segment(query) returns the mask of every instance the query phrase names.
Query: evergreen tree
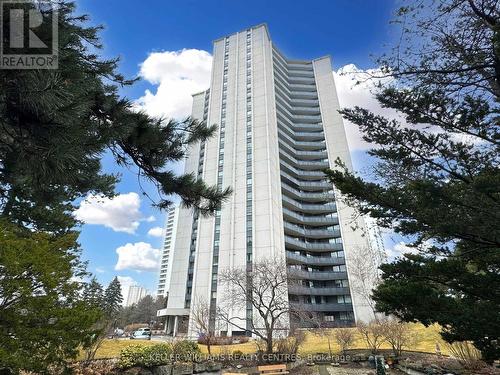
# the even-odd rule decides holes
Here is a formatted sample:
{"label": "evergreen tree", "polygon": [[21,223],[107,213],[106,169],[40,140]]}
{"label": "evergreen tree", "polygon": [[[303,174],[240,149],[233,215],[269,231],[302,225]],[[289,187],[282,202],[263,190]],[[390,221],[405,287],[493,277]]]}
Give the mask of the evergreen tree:
{"label": "evergreen tree", "polygon": [[85,283],[82,295],[83,300],[87,302],[89,305],[97,307],[101,309],[103,308],[104,300],[104,292],[102,286],[93,276],[89,283]]}
{"label": "evergreen tree", "polygon": [[65,360],[75,358],[81,348],[87,348],[95,332],[94,325],[101,315],[101,310],[83,300],[80,293],[81,285],[73,278],[85,276],[84,266],[79,260],[79,251],[76,241],[76,234],[57,235],[30,231],[0,220],[0,373],[18,373],[20,369],[30,370],[39,373],[48,373],[48,365],[64,365]]}
{"label": "evergreen tree", "polygon": [[[57,1],[58,10],[59,68],[55,70],[0,70],[0,206],[0,215],[16,223],[37,229],[58,232],[70,230],[76,223],[71,213],[74,201],[90,193],[112,195],[119,176],[104,173],[101,168],[101,159],[105,154],[114,157],[116,163],[136,172],[139,178],[151,182],[157,186],[160,197],[156,204],[160,209],[169,206],[171,194],[178,194],[185,206],[198,208],[202,214],[210,214],[231,193],[229,189],[220,191],[214,186],[208,186],[193,174],[177,175],[169,168],[172,164],[185,158],[188,147],[214,134],[217,128],[189,118],[183,121],[154,118],[134,109],[130,101],[118,95],[118,87],[133,84],[117,72],[118,59],[102,59],[97,53],[101,47],[98,33],[102,28],[88,26],[87,17],[74,14],[75,5],[71,2]],[[44,21],[38,29],[39,33],[51,33],[53,11],[45,2],[24,3],[27,8],[40,7]],[[5,18],[2,27],[9,29],[9,19]]]}
{"label": "evergreen tree", "polygon": [[115,276],[106,289],[104,293],[103,305],[103,309],[106,316],[110,319],[114,319],[117,315],[120,310],[123,299],[121,291],[121,285],[117,277]]}
{"label": "evergreen tree", "polygon": [[379,77],[390,78],[377,88],[376,97],[382,106],[395,110],[406,123],[380,116],[360,107],[340,110],[343,116],[358,126],[365,140],[375,146],[368,153],[377,159],[373,180],[365,180],[349,171],[339,162],[339,168],[327,174],[347,201],[378,220],[379,224],[409,238],[417,253],[404,255],[391,263],[382,266],[383,282],[373,291],[377,309],[407,321],[419,321],[427,325],[438,323],[443,327],[442,337],[448,341],[473,341],[485,360],[490,361],[499,357],[500,311],[500,182],[499,164],[500,34],[500,13],[495,0],[427,0],[411,3],[400,9],[401,41],[393,51],[378,60],[383,68]]}
{"label": "evergreen tree", "polygon": [[[45,371],[50,364],[60,364],[76,355],[79,348],[95,347],[96,327],[101,325],[101,312],[85,300],[72,278],[87,276],[79,259],[74,203],[88,194],[113,195],[118,176],[102,172],[101,160],[104,155],[112,156],[117,164],[137,172],[140,180],[148,180],[157,186],[160,197],[156,204],[160,209],[168,206],[172,195],[177,194],[185,206],[196,208],[203,214],[210,214],[228,197],[231,189],[219,190],[190,174],[177,176],[169,166],[185,158],[188,147],[213,135],[217,127],[188,118],[182,121],[154,118],[134,109],[130,101],[118,95],[118,88],[134,83],[118,73],[118,60],[100,58],[99,27],[89,26],[87,16],[76,16],[74,3],[65,1],[49,2],[22,2],[25,12],[36,7],[42,12],[43,21],[37,33],[51,34],[53,12],[50,4],[58,3],[58,54],[59,68],[55,70],[0,70],[0,243],[0,364],[9,368]],[[120,302],[119,284],[116,280],[108,294],[107,312],[116,313]],[[100,289],[94,283],[85,296],[96,301]],[[8,31],[10,19],[4,18],[1,27]]]}

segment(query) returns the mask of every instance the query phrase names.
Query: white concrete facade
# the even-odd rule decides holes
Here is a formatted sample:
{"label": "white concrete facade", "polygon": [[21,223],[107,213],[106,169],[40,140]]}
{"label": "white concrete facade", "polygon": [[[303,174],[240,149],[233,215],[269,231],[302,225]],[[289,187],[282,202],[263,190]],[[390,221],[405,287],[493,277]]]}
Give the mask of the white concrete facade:
{"label": "white concrete facade", "polygon": [[[211,84],[209,90],[193,95],[192,117],[219,125],[218,135],[192,148],[186,161],[185,172],[195,174],[209,184],[224,188],[230,185],[234,192],[214,217],[204,217],[184,208],[180,208],[168,303],[165,315],[188,317],[194,300],[203,299],[209,302],[212,309],[224,302],[217,276],[220,270],[235,267],[248,267],[258,259],[274,257],[285,259],[291,270],[303,278],[303,285],[288,291],[290,303],[299,303],[316,312],[333,325],[352,325],[357,320],[370,320],[370,311],[360,297],[349,287],[354,281],[349,273],[350,249],[368,249],[367,238],[359,231],[352,231],[353,219],[358,227],[364,228],[363,220],[352,218],[353,210],[335,201],[334,189],[321,171],[327,167],[333,167],[338,156],[350,167],[351,162],[342,119],[337,112],[339,108],[330,58],[326,57],[312,61],[288,60],[274,47],[266,25],[259,25],[214,41]],[[249,311],[232,311],[233,315],[246,317],[250,322],[254,314]],[[216,330],[232,335],[237,328],[217,326]]]}
{"label": "white concrete facade", "polygon": [[165,225],[163,231],[163,247],[161,256],[157,292],[157,296],[162,296],[167,297],[169,289],[173,263],[172,261],[175,248],[175,241],[177,229],[179,210],[178,206],[173,206],[168,209],[166,216]]}
{"label": "white concrete facade", "polygon": [[147,291],[144,287],[136,285],[133,285],[129,287],[128,293],[126,301],[125,306],[130,306],[137,303],[143,298],[147,295]]}

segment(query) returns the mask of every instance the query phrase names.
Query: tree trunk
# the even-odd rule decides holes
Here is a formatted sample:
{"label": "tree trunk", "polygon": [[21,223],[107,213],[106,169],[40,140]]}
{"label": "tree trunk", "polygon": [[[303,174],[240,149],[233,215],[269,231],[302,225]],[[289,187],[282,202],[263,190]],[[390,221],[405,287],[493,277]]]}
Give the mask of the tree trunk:
{"label": "tree trunk", "polygon": [[273,341],[272,336],[268,336],[268,338],[266,340],[266,353],[268,354],[272,354],[273,350]]}
{"label": "tree trunk", "polygon": [[331,345],[330,341],[330,337],[329,336],[327,337],[329,350],[330,359],[331,361],[332,356]]}

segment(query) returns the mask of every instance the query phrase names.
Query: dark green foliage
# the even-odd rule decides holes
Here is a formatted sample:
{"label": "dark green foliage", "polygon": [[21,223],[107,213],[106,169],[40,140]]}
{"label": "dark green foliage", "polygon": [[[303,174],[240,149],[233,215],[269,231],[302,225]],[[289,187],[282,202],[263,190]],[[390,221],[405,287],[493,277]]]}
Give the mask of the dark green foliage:
{"label": "dark green foliage", "polygon": [[[73,213],[75,202],[89,194],[112,196],[119,176],[104,173],[101,168],[101,160],[105,154],[113,156],[116,163],[136,172],[140,180],[148,180],[156,186],[160,197],[156,203],[160,208],[168,207],[170,195],[178,194],[185,206],[199,209],[202,214],[211,214],[230,193],[230,189],[219,191],[190,175],[176,175],[169,169],[172,162],[183,161],[189,146],[212,135],[217,128],[191,119],[180,121],[153,118],[135,109],[130,101],[117,95],[120,87],[132,84],[117,72],[118,59],[104,60],[99,55],[100,42],[98,34],[101,28],[88,26],[87,17],[74,15],[75,3],[58,1],[59,70],[0,70],[0,252],[0,364],[15,369],[46,371],[50,365],[58,365],[74,357],[80,348],[87,349],[92,356],[104,332],[109,328],[109,322],[102,314],[103,308],[109,316],[116,315],[120,302],[119,285],[116,279],[105,294],[106,306],[97,306],[102,289],[93,281],[83,289],[72,279],[87,276],[79,259],[79,248]],[[42,2],[26,2],[26,8],[40,7],[45,19],[51,20],[52,10]],[[51,22],[44,22],[37,32],[49,34]],[[0,27],[9,28],[8,18]]]}
{"label": "dark green foliage", "polygon": [[374,298],[380,311],[395,315],[406,321],[419,321],[427,325],[438,323],[444,328],[443,337],[449,341],[472,340],[487,362],[500,356],[499,346],[493,341],[499,339],[500,329],[500,185],[499,157],[500,41],[500,14],[494,0],[449,0],[413,2],[399,12],[402,31],[401,43],[395,49],[396,53],[382,58],[378,61],[384,65],[383,74],[396,78],[377,87],[376,98],[382,106],[396,110],[404,121],[388,119],[362,108],[342,109],[341,114],[359,127],[365,140],[375,146],[368,153],[377,159],[372,181],[364,180],[342,167],[327,173],[346,200],[378,220],[379,224],[407,237],[419,254],[408,254],[382,267],[384,282],[374,290]]}
{"label": "dark green foliage", "polygon": [[79,262],[79,251],[75,240],[77,236],[73,233],[58,236],[26,230],[0,220],[0,373],[2,368],[9,368],[14,372],[21,368],[45,373],[49,365],[56,365],[76,356],[79,347],[86,347],[93,333],[94,322],[100,317],[100,310],[86,303],[80,296],[80,283],[73,280],[75,276],[80,277],[85,275],[83,267]]}
{"label": "dark green foliage", "polygon": [[[219,191],[214,187],[209,187],[192,175],[177,176],[169,169],[170,163],[183,160],[188,146],[212,135],[216,130],[216,126],[208,126],[195,120],[178,121],[152,118],[142,112],[134,110],[131,102],[118,96],[118,86],[132,84],[117,73],[117,59],[103,60],[95,53],[100,46],[99,27],[86,26],[87,17],[74,15],[74,3],[59,1],[59,70],[0,70],[0,214],[22,225],[31,225],[38,229],[59,232],[67,230],[76,224],[71,214],[74,200],[89,193],[112,194],[118,176],[104,173],[101,169],[101,159],[106,152],[111,153],[119,164],[128,166],[142,177],[155,184],[161,197],[158,206],[165,207],[170,203],[168,196],[178,194],[186,206],[199,208],[203,214],[209,214],[229,195],[229,189]],[[50,18],[52,13],[45,9],[44,16]]]}
{"label": "dark green foliage", "polygon": [[149,367],[173,364],[177,362],[190,363],[199,361],[201,357],[201,351],[196,342],[185,340],[179,340],[172,343],[165,343],[149,346],[133,345],[129,346],[121,351],[118,366],[124,369],[136,366]]}
{"label": "dark green foliage", "polygon": [[121,284],[116,276],[111,282],[106,289],[104,293],[102,307],[106,317],[109,319],[112,319],[116,318],[120,310],[123,299],[121,291]]}
{"label": "dark green foliage", "polygon": [[104,291],[101,285],[94,276],[89,282],[85,284],[83,289],[82,296],[83,300],[89,304],[101,309],[103,308],[104,295]]}

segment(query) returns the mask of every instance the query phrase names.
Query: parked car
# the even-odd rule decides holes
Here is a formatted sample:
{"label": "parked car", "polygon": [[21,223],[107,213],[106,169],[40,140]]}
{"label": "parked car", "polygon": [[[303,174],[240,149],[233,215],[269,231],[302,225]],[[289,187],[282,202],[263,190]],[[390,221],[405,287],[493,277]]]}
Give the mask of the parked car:
{"label": "parked car", "polygon": [[151,340],[151,329],[149,328],[139,328],[139,329],[135,331],[131,334],[130,339],[134,339]]}

